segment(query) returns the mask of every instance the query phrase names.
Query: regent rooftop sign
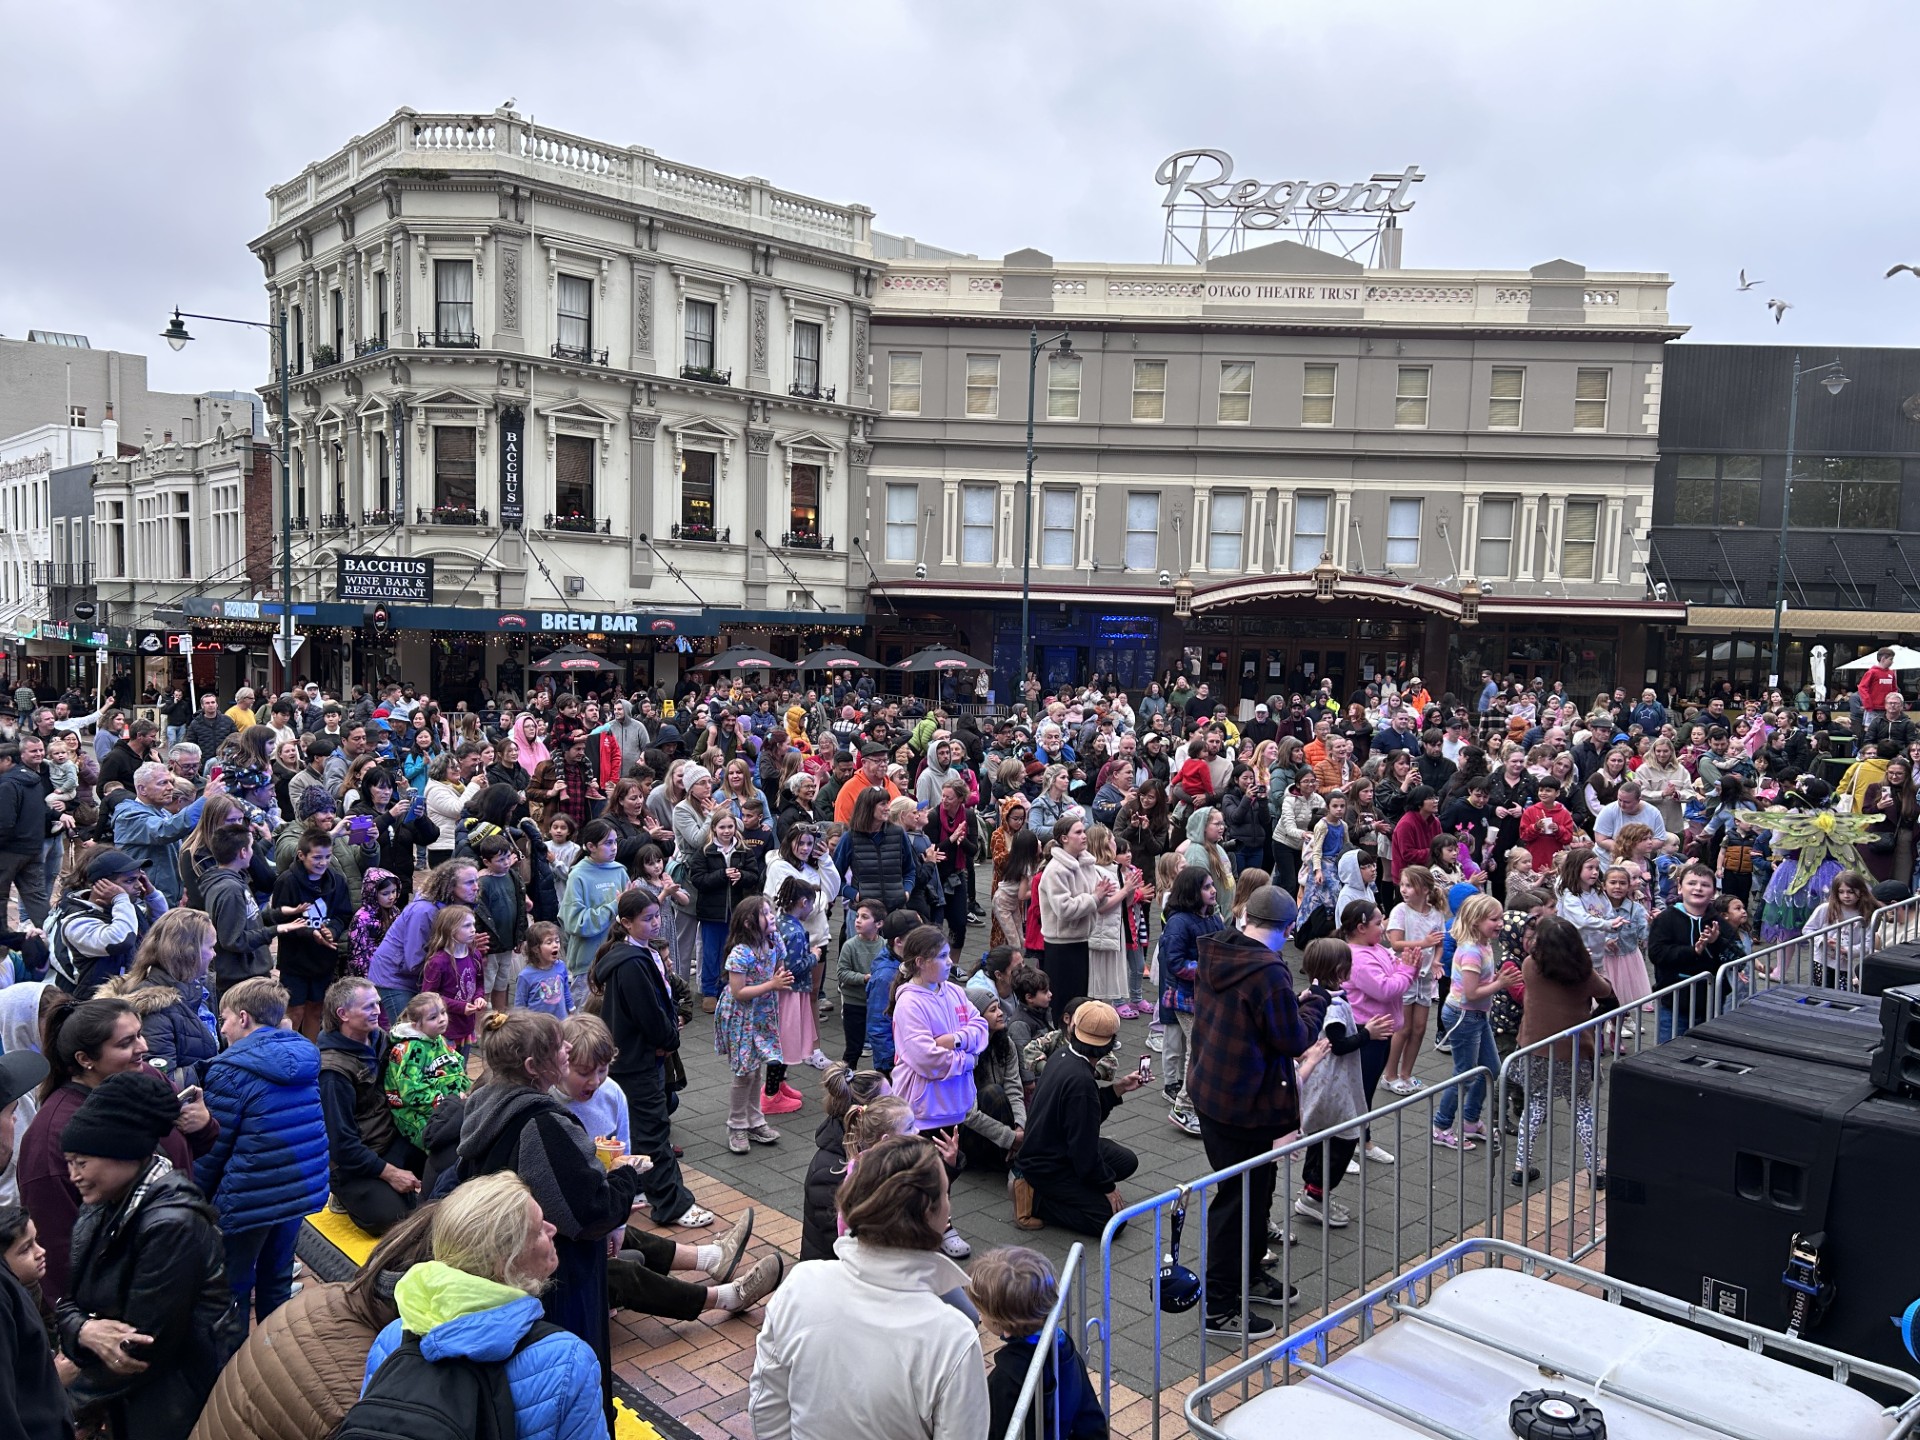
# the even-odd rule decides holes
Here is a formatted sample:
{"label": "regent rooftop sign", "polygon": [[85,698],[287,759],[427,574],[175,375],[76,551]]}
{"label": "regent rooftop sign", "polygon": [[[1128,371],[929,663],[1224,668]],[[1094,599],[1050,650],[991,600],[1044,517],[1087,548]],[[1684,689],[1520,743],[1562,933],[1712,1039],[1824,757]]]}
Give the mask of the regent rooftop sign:
{"label": "regent rooftop sign", "polygon": [[1410,211],[1415,202],[1407,196],[1411,186],[1425,178],[1414,165],[1399,174],[1377,173],[1364,182],[1234,180],[1234,160],[1225,150],[1196,149],[1176,153],[1160,163],[1155,182],[1165,188],[1164,209],[1195,205],[1232,213],[1232,223],[1251,230],[1279,229],[1319,215],[1390,215]]}

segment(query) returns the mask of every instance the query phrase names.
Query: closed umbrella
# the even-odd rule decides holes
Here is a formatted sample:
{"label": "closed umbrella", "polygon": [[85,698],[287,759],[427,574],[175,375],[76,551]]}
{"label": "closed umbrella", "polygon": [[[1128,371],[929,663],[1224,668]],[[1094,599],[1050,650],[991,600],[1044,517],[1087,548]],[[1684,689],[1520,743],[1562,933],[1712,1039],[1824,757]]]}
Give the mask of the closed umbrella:
{"label": "closed umbrella", "polygon": [[1829,653],[1826,647],[1816,645],[1809,654],[1813,697],[1815,701],[1825,701],[1828,695],[1826,682],[1829,657]]}

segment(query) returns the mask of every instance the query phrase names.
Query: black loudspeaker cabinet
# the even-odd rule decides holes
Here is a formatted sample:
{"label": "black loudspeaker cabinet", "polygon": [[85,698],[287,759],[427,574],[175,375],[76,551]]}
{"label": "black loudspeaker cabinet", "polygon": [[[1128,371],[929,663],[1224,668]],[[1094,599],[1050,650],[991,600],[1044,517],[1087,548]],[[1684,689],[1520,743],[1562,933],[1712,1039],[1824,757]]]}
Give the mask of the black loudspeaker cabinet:
{"label": "black loudspeaker cabinet", "polygon": [[1862,966],[1861,987],[1862,993],[1869,996],[1879,996],[1889,988],[1920,983],[1920,942],[1911,942],[1874,952],[1865,959]]}
{"label": "black loudspeaker cabinet", "polygon": [[1878,1087],[1890,1095],[1920,1098],[1920,985],[1894,986],[1879,997],[1882,1040],[1873,1057],[1870,1077]]}
{"label": "black loudspeaker cabinet", "polygon": [[1806,986],[1779,986],[1756,993],[1726,1014],[1692,1027],[1689,1033],[1720,1044],[1809,1059],[1866,1074],[1871,1067],[1873,1053],[1882,1038],[1881,1001],[1842,991]]}
{"label": "black loudspeaker cabinet", "polygon": [[1791,1238],[1817,1223],[1811,1209],[1825,1153],[1833,1156],[1822,1266],[1835,1291],[1830,1308],[1806,1339],[1905,1372],[1914,1368],[1891,1323],[1920,1293],[1920,1103],[1876,1093],[1859,1071],[1719,1043],[1696,1032],[1616,1063],[1609,1110],[1606,1269],[1618,1278],[1776,1330],[1789,1323],[1789,1293],[1782,1283]]}

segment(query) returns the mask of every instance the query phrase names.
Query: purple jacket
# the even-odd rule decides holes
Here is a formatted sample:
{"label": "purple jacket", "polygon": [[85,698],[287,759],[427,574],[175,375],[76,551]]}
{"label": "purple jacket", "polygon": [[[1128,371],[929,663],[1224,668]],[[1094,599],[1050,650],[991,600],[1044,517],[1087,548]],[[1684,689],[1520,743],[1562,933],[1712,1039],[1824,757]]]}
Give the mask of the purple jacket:
{"label": "purple jacket", "polygon": [[424,898],[417,898],[408,903],[394,921],[371,960],[368,978],[375,987],[392,989],[407,988],[417,991],[427,955],[426,942],[434,917],[441,907],[438,903]]}
{"label": "purple jacket", "polygon": [[[989,1027],[959,986],[945,981],[934,989],[916,983],[903,986],[896,995],[893,1022],[896,1056],[892,1077],[893,1093],[907,1101],[922,1129],[958,1124],[975,1108],[974,1061],[988,1043]],[[936,1038],[950,1034],[956,1037],[952,1050],[935,1047]]]}

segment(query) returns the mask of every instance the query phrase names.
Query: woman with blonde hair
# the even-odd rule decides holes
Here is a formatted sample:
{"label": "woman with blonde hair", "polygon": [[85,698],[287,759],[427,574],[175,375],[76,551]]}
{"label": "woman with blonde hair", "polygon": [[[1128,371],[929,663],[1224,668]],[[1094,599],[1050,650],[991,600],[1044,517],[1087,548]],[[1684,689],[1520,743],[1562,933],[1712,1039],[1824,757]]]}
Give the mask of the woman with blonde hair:
{"label": "woman with blonde hair", "polygon": [[[183,907],[203,909],[202,883],[215,867],[212,855],[212,838],[221,831],[231,828],[247,828],[248,822],[244,807],[233,796],[224,794],[206,800],[198,822],[181,843],[179,859]],[[268,855],[261,853],[272,844],[272,831],[263,824],[253,826],[255,840],[249,882],[256,895],[270,894],[278,877]]]}
{"label": "woman with blonde hair", "polygon": [[394,1287],[397,1318],[378,1334],[367,1357],[364,1395],[379,1395],[382,1365],[411,1337],[428,1361],[498,1362],[505,1356],[505,1377],[517,1434],[554,1436],[562,1440],[604,1440],[607,1434],[604,1372],[590,1345],[562,1329],[543,1325],[541,1296],[548,1292],[561,1261],[555,1244],[556,1226],[519,1176],[501,1171],[468,1181],[439,1204],[430,1226],[434,1258],[409,1268]]}
{"label": "woman with blonde hair", "polygon": [[127,999],[141,1019],[141,1029],[155,1068],[188,1076],[182,1083],[197,1083],[200,1069],[217,1054],[216,1024],[205,980],[214,953],[215,926],[204,912],[182,908],[167,912],[156,919],[144,938],[127,973],[104,985],[98,993]]}

